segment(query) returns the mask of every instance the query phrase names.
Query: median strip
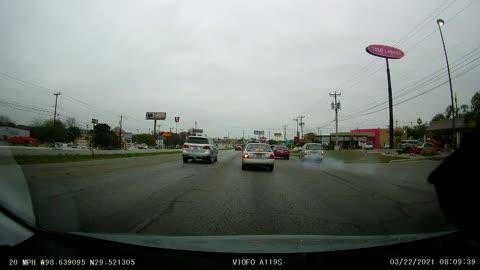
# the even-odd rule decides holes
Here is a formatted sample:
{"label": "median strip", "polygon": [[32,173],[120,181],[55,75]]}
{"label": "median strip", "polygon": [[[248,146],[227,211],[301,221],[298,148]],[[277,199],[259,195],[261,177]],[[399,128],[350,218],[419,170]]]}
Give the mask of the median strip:
{"label": "median strip", "polygon": [[128,158],[139,157],[152,156],[163,155],[180,154],[182,151],[172,151],[170,152],[163,152],[141,153],[133,153],[111,154],[106,154],[96,155],[93,159],[91,155],[68,154],[60,155],[19,155],[13,157],[19,165],[39,164],[46,163],[60,163],[73,162],[88,161],[106,159]]}
{"label": "median strip", "polygon": [[[342,150],[336,151],[330,150],[326,150],[324,157],[326,159],[332,159],[346,163],[388,163],[394,160],[403,160],[408,158],[396,156],[387,156],[380,153],[371,153],[360,150]],[[299,156],[299,152],[291,151],[290,154],[292,156]]]}

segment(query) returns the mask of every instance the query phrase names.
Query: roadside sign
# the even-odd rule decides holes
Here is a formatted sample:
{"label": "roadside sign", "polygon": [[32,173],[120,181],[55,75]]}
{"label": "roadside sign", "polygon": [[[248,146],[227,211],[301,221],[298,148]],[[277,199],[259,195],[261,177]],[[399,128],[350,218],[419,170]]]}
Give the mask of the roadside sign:
{"label": "roadside sign", "polygon": [[404,56],[404,52],[399,49],[393,47],[382,45],[369,45],[366,49],[367,53],[380,57],[392,59],[399,59],[403,57]]}
{"label": "roadside sign", "polygon": [[146,120],[165,120],[166,118],[166,112],[147,112],[146,115]]}
{"label": "roadside sign", "polygon": [[274,136],[277,137],[281,137],[282,135],[282,133],[274,133]]}
{"label": "roadside sign", "polygon": [[[404,52],[399,49],[393,47],[382,45],[374,44],[366,47],[366,52],[372,55],[379,57],[385,58],[386,63],[387,79],[388,86],[389,120],[389,133],[393,135],[393,107],[392,90],[390,72],[389,63],[389,59],[399,59],[404,56]],[[389,145],[394,145],[393,137],[394,136],[390,136],[389,141]]]}

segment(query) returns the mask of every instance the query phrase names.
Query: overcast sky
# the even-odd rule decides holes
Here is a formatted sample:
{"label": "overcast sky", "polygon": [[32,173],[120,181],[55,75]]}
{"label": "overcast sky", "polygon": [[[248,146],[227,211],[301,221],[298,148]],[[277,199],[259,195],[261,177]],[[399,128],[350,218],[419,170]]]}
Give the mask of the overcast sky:
{"label": "overcast sky", "polygon": [[[394,107],[394,117],[400,125],[409,125],[420,117],[427,123],[437,112],[443,112],[450,102],[444,53],[436,21],[438,17],[445,20],[443,31],[452,72],[454,90],[458,93],[458,104],[469,103],[471,96],[480,89],[479,79],[480,49],[480,3],[470,0],[336,1],[283,1],[279,0],[257,1],[121,1],[117,0],[105,1],[17,1],[0,1],[0,115],[6,115],[19,124],[29,124],[35,120],[53,118],[54,91],[60,91],[57,110],[61,117],[75,117],[84,129],[93,117],[113,127],[118,125],[121,113],[126,116],[123,121],[124,129],[132,132],[153,130],[153,122],[145,120],[145,112],[167,112],[167,121],[158,121],[162,130],[175,129],[174,116],[180,116],[179,130],[191,128],[197,122],[207,135],[218,137],[234,137],[251,136],[254,129],[269,132],[283,132],[282,125],[287,125],[287,137],[291,138],[296,127],[295,117],[304,115],[305,130],[327,134],[334,131],[331,91],[339,91],[342,109],[339,114],[339,131],[347,131],[357,128],[388,128],[388,110],[377,111],[387,107],[387,84],[385,60],[366,53],[365,48],[370,44],[383,44],[397,47],[405,52],[405,58],[390,61],[394,104],[411,99]],[[33,112],[27,112],[17,104],[34,107]]]}

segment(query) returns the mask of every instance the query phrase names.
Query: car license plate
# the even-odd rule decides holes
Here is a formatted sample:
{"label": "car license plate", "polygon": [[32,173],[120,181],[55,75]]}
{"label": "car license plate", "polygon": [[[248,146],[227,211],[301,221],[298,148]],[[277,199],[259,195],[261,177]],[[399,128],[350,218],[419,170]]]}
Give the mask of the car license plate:
{"label": "car license plate", "polygon": [[315,154],[319,153],[317,152],[319,151],[313,151],[310,153]]}
{"label": "car license plate", "polygon": [[262,154],[256,154],[256,158],[258,159],[262,159],[264,155]]}

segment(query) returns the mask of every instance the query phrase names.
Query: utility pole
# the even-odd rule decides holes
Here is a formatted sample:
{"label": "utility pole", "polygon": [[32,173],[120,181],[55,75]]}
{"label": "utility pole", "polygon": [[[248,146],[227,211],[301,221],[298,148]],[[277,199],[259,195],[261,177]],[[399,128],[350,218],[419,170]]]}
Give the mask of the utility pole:
{"label": "utility pole", "polygon": [[287,126],[285,125],[283,126],[284,130],[284,140],[286,144],[286,130]]}
{"label": "utility pole", "polygon": [[243,134],[242,139],[244,142],[245,138],[245,130],[243,130]]}
{"label": "utility pole", "polygon": [[320,135],[320,128],[317,128],[318,132],[317,130],[317,135]]}
{"label": "utility pole", "polygon": [[120,145],[120,149],[122,149],[122,126],[123,116],[121,113],[120,120],[119,127],[120,125],[119,131]]}
{"label": "utility pole", "polygon": [[296,121],[297,124],[296,135],[298,138],[299,136],[298,121],[300,119],[297,118],[292,120],[295,121]]}
{"label": "utility pole", "polygon": [[303,132],[303,127],[304,125],[303,118],[305,118],[305,116],[298,116],[298,117],[300,120],[301,133],[301,137],[303,141],[303,135],[304,137]]}
{"label": "utility pole", "polygon": [[329,93],[330,96],[334,96],[334,102],[332,102],[331,106],[334,111],[335,109],[335,122],[336,126],[335,130],[336,136],[336,143],[335,141],[337,148],[338,146],[338,110],[342,108],[341,107],[340,102],[337,102],[337,96],[340,96],[341,94],[342,93],[338,93],[338,95],[336,91],[333,93],[335,94]]}
{"label": "utility pole", "polygon": [[268,140],[269,138],[269,142],[271,138],[271,133],[272,132],[268,131],[269,136]]}
{"label": "utility pole", "polygon": [[57,107],[58,97],[61,93],[59,92],[57,92],[52,95],[55,95],[55,102],[54,117],[54,121],[53,125],[55,126],[57,113]]}
{"label": "utility pole", "polygon": [[398,127],[398,118],[396,121],[395,127],[396,126],[397,129]]}

